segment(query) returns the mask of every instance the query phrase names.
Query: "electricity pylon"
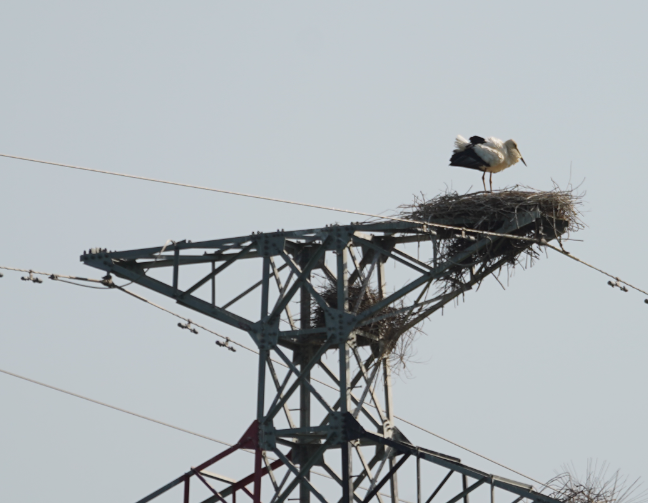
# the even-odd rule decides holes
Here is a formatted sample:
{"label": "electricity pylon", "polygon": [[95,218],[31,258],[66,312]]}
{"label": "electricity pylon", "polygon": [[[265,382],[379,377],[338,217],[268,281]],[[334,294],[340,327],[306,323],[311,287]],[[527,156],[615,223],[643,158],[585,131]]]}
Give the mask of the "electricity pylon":
{"label": "electricity pylon", "polygon": [[[241,237],[200,242],[180,241],[161,247],[115,252],[95,248],[81,256],[82,262],[174,299],[177,303],[248,333],[259,349],[256,418],[239,443],[139,501],[144,503],[183,483],[185,503],[189,503],[190,480],[200,481],[213,493],[204,503],[218,502],[245,492],[255,503],[262,501],[261,480],[268,475],[263,495],[273,503],[281,503],[297,492],[300,503],[308,503],[313,497],[322,502],[383,501],[388,483],[391,502],[399,501],[398,475],[408,458],[415,460],[418,503],[422,503],[421,460],[433,467],[449,470],[426,503],[443,490],[449,493],[448,503],[468,502],[468,494],[483,486],[490,488],[491,502],[497,490],[512,494],[516,503],[524,498],[543,503],[559,503],[529,486],[482,472],[461,463],[459,459],[412,445],[394,424],[390,354],[397,338],[509,262],[532,243],[516,241],[514,254],[505,253],[494,261],[481,260],[486,250],[511,246],[510,238],[494,236],[475,237],[436,233],[432,225],[419,222],[382,221],[285,232],[257,233]],[[207,468],[239,449],[253,449],[255,456],[252,474],[238,480],[208,472]],[[238,268],[237,275],[254,271],[258,279],[219,306],[216,301],[216,279]],[[538,210],[518,212],[515,217],[498,222],[497,233],[522,233],[542,225],[545,218]],[[408,273],[404,285],[388,288],[385,265],[389,262]],[[453,255],[437,256],[440,239],[471,239]],[[431,298],[439,282],[456,270],[467,271],[463,281]],[[312,478],[314,466],[323,469],[334,482],[323,489]],[[430,261],[420,260],[407,252],[408,247],[429,244]],[[543,235],[548,241],[563,231],[554,220],[551,235]],[[236,311],[244,303],[246,308],[259,313],[253,317]],[[389,331],[375,328],[392,320]],[[312,305],[319,314],[319,322],[314,322]],[[322,282],[328,284],[328,295],[323,294]],[[454,473],[457,485],[447,484]]]}

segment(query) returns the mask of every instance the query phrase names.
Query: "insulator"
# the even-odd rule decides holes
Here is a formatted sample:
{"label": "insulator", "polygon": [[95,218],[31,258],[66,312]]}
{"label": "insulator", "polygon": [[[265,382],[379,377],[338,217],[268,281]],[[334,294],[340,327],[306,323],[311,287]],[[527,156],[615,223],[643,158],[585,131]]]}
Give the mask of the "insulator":
{"label": "insulator", "polygon": [[216,340],[215,343],[217,346],[225,348],[233,352],[236,352],[236,349],[230,346],[229,343],[231,341],[227,337],[225,342],[223,342]]}

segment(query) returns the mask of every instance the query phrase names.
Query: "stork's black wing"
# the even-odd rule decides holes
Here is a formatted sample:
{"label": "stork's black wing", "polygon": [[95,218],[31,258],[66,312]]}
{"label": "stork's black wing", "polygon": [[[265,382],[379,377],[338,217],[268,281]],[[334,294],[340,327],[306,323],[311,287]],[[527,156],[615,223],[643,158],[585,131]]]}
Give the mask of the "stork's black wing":
{"label": "stork's black wing", "polygon": [[490,165],[479,156],[472,146],[468,146],[465,150],[454,153],[450,159],[450,166],[464,167],[483,171]]}
{"label": "stork's black wing", "polygon": [[473,146],[474,145],[482,144],[486,143],[486,140],[484,138],[477,136],[471,136],[469,140]]}

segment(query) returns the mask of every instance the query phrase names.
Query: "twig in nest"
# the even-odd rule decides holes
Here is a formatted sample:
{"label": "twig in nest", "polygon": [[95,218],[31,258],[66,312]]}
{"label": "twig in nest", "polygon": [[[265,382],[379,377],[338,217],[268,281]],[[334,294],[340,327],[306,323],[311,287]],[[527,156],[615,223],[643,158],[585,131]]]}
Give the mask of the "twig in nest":
{"label": "twig in nest", "polygon": [[639,478],[632,481],[625,477],[621,476],[618,470],[609,475],[607,463],[598,464],[596,461],[588,460],[586,471],[584,477],[579,476],[573,464],[562,466],[563,472],[552,479],[545,485],[553,491],[548,495],[566,503],[645,503],[647,494],[645,490],[641,491],[641,482]]}

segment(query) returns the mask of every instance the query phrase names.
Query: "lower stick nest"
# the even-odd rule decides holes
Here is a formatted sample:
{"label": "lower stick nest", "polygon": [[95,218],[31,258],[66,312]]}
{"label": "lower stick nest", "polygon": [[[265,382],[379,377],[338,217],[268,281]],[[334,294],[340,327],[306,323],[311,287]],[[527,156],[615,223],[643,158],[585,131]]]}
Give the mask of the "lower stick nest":
{"label": "lower stick nest", "polygon": [[[396,374],[405,369],[408,363],[412,362],[414,354],[412,344],[419,330],[417,326],[403,331],[403,327],[407,324],[411,317],[407,314],[399,314],[395,312],[403,306],[403,302],[399,302],[382,308],[375,316],[395,313],[391,316],[371,323],[362,327],[359,341],[359,345],[371,345],[378,362],[383,357],[388,357]],[[349,309],[353,312],[362,312],[376,304],[380,299],[378,291],[368,286],[362,296],[361,294],[363,289],[360,282],[348,286],[348,301]],[[330,307],[336,309],[338,305],[337,294],[337,284],[328,281],[317,290]],[[326,326],[325,312],[317,303],[313,302],[311,312],[311,323],[313,327],[322,327]]]}

